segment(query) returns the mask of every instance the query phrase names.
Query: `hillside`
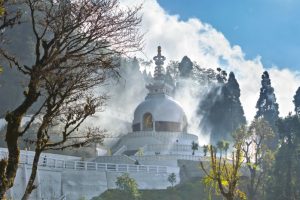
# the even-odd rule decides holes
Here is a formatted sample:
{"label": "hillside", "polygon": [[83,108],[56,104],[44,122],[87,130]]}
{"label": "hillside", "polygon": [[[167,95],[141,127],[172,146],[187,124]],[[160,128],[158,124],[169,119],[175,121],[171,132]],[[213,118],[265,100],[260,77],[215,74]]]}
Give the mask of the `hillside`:
{"label": "hillside", "polygon": [[[194,179],[181,184],[177,185],[174,189],[170,188],[166,190],[141,190],[141,200],[152,200],[156,199],[161,200],[194,200],[209,199],[209,193],[207,189],[203,186],[202,182],[198,179]],[[126,197],[126,196],[123,191],[115,190],[108,190],[98,197],[93,198],[92,200],[118,200],[131,200],[130,198]],[[218,200],[222,198],[213,196],[213,200]]]}

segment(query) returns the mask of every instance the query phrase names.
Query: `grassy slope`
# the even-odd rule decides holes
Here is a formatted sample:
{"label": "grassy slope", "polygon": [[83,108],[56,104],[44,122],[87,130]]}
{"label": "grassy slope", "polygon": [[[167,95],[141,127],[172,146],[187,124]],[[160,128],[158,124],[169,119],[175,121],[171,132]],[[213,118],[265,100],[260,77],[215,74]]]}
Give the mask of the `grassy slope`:
{"label": "grassy slope", "polygon": [[[207,190],[204,187],[200,180],[199,179],[197,180],[193,180],[177,186],[173,189],[161,190],[141,190],[142,196],[141,200],[205,200],[209,199]],[[93,198],[93,200],[132,200],[132,199],[126,196],[123,192],[116,190],[108,190],[97,198]],[[211,199],[218,200],[222,198],[220,198],[214,197]]]}

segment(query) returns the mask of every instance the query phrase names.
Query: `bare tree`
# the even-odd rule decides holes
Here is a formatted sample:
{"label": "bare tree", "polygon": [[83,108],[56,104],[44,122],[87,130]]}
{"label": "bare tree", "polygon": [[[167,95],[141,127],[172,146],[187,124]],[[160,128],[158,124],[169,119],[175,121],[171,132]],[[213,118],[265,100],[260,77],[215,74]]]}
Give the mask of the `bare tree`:
{"label": "bare tree", "polygon": [[262,190],[263,185],[265,181],[267,170],[271,168],[271,162],[270,158],[272,158],[272,152],[268,146],[268,142],[275,137],[275,135],[267,121],[262,118],[256,119],[252,122],[247,131],[240,135],[239,137],[243,137],[244,143],[242,147],[244,158],[250,173],[250,180],[247,186],[248,194],[248,198],[251,200],[259,199],[258,194],[260,189]]}
{"label": "bare tree", "polygon": [[[20,23],[21,13],[21,11],[20,10],[16,8],[11,8],[18,3],[15,2],[17,1],[9,0],[0,0],[0,34],[2,34],[3,30],[8,27],[13,27],[15,24]],[[8,8],[10,9],[7,9]]]}
{"label": "bare tree", "polygon": [[[116,69],[115,58],[128,52],[140,50],[142,37],[137,30],[141,20],[138,14],[140,7],[121,9],[118,0],[100,0],[96,1],[86,0],[69,1],[37,0],[26,0],[24,4],[29,9],[30,23],[34,37],[35,60],[31,66],[25,65],[19,59],[10,57],[6,52],[2,52],[3,56],[22,73],[29,77],[27,88],[24,92],[24,100],[15,110],[8,112],[5,118],[7,122],[6,141],[8,148],[8,160],[1,160],[0,171],[1,177],[0,188],[0,199],[4,198],[6,191],[13,186],[19,161],[19,149],[18,140],[26,133],[38,116],[43,116],[35,138],[36,154],[34,162],[38,163],[39,152],[48,149],[58,148],[63,149],[74,145],[74,140],[77,145],[87,144],[81,137],[85,135],[85,139],[96,132],[90,130],[79,136],[75,134],[77,129],[88,116],[92,115],[105,99],[101,96],[96,97],[92,96],[93,89],[104,82],[108,77],[108,73]],[[43,104],[36,110],[26,127],[21,130],[21,121],[23,117],[39,98]],[[59,132],[61,140],[52,141],[50,134],[51,127],[60,121],[62,128]],[[25,190],[30,193],[34,187],[30,186]]]}
{"label": "bare tree", "polygon": [[[10,27],[11,28],[16,24],[20,24],[21,12],[18,8],[11,8],[17,4],[15,1],[9,0],[0,0],[0,42],[3,43],[4,41],[3,33],[4,33],[6,28]],[[3,70],[1,65],[0,67],[0,74],[1,74]],[[0,53],[4,50],[0,49]],[[6,9],[9,7],[10,9]]]}
{"label": "bare tree", "polygon": [[[28,199],[30,194],[36,187],[34,184],[41,154],[43,151],[50,150],[62,150],[66,148],[78,148],[93,143],[102,143],[104,136],[104,131],[96,127],[90,127],[80,128],[86,119],[97,111],[101,111],[102,106],[106,99],[106,96],[95,96],[89,93],[89,84],[83,86],[87,75],[93,75],[82,71],[77,80],[71,80],[68,78],[53,77],[52,80],[46,80],[45,92],[48,99],[45,100],[39,115],[41,118],[38,123],[36,138],[32,139],[24,139],[28,142],[35,145],[35,153],[32,165],[32,171],[25,191],[22,200]],[[89,80],[91,84],[94,81]]]}

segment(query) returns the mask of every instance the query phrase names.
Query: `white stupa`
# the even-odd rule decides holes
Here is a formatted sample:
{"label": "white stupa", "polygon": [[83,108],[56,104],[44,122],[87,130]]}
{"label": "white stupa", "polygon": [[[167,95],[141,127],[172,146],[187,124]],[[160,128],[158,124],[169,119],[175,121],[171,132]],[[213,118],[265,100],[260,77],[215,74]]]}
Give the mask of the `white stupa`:
{"label": "white stupa", "polygon": [[171,92],[174,88],[166,82],[164,72],[163,66],[165,59],[165,57],[161,55],[161,48],[159,45],[158,50],[158,54],[153,59],[156,65],[154,73],[154,78],[150,84],[145,87],[149,90],[149,92],[144,101],[139,104],[135,110],[134,115],[134,119],[132,125],[132,131],[120,139],[113,149],[114,155],[120,155],[124,154],[130,156],[141,154],[146,155],[163,155],[176,154],[191,155],[191,145],[193,141],[198,143],[198,137],[195,135],[187,133],[188,124],[186,115],[181,105],[172,98]]}

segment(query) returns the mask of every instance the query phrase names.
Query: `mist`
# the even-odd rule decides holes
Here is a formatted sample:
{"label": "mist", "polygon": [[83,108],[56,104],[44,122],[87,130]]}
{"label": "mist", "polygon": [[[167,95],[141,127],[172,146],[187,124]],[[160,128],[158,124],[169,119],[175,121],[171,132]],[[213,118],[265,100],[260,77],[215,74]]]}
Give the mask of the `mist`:
{"label": "mist", "polygon": [[[122,136],[132,132],[132,123],[135,109],[144,100],[148,93],[146,86],[152,79],[151,72],[152,74],[155,66],[153,62],[134,58],[121,58],[120,65],[117,71],[118,76],[114,73],[109,77],[103,85],[99,86],[93,91],[95,96],[106,95],[108,98],[103,107],[91,117],[87,118],[85,122],[79,130],[83,130],[87,127],[98,127],[103,130],[106,130],[106,137],[103,144],[105,148],[109,148],[115,144]],[[210,71],[204,71],[207,69],[200,69],[193,63],[193,71],[190,77],[179,77],[178,66],[173,66],[173,70],[177,70],[177,75],[173,76],[175,91],[173,97],[182,107],[186,114],[188,123],[188,133],[190,133],[198,136],[198,140],[199,145],[202,145],[210,143],[210,136],[211,134],[208,122],[205,122],[205,129],[203,125],[203,117],[206,113],[199,111],[199,104],[207,95],[215,85],[214,83],[208,81],[204,82],[202,81],[208,78],[209,74],[214,74]],[[169,61],[169,63],[165,64],[165,73],[172,63],[178,63],[180,62]],[[0,119],[0,129],[3,129],[6,123],[4,119]],[[216,95],[215,99],[220,98]],[[213,104],[214,100],[210,102]]]}
{"label": "mist", "polygon": [[[108,95],[109,99],[107,101],[103,111],[97,113],[92,117],[87,120],[86,125],[93,126],[97,126],[107,131],[107,136],[105,140],[104,145],[112,146],[120,137],[132,131],[131,127],[133,119],[134,111],[139,104],[144,100],[148,93],[146,86],[152,78],[149,74],[153,73],[154,67],[155,67],[153,63],[149,62],[138,61],[138,59],[135,58],[131,59],[122,59],[119,70],[120,76],[117,80],[113,78],[108,80],[107,84],[97,89],[96,92],[100,94],[102,93]],[[193,78],[185,78],[177,77],[175,81],[176,83],[176,91],[173,96],[173,97],[183,108],[186,114],[188,122],[188,132],[198,136],[200,145],[207,144],[209,143],[210,133],[204,133],[199,125],[202,118],[198,111],[198,105],[202,98],[206,96],[206,94],[210,89],[211,85],[207,84],[201,84]]]}
{"label": "mist", "polygon": [[203,116],[198,114],[198,107],[199,103],[209,90],[210,87],[206,86],[202,86],[194,80],[190,78],[188,79],[180,79],[178,82],[179,86],[177,89],[174,97],[176,101],[178,101],[182,106],[187,116],[188,126],[188,132],[194,134],[198,136],[198,143],[201,145],[207,144],[209,143],[210,133],[203,133],[203,129],[199,126]]}

